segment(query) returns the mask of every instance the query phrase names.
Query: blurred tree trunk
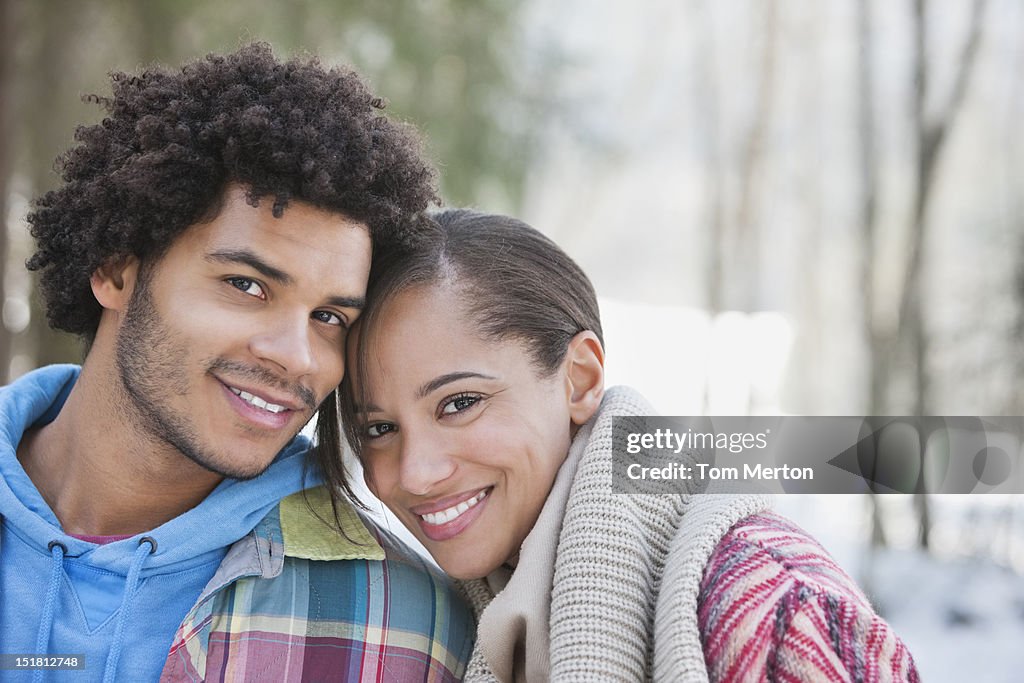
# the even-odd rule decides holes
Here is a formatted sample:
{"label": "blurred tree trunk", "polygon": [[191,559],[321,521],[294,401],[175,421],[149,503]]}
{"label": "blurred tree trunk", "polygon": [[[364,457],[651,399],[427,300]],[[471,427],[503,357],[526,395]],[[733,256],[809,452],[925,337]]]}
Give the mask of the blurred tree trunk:
{"label": "blurred tree trunk", "polygon": [[[872,54],[874,35],[871,13],[871,0],[857,0],[858,72],[858,122],[860,149],[861,205],[861,264],[862,320],[868,358],[869,387],[867,415],[876,415],[883,411],[885,376],[879,362],[883,355],[879,352],[881,336],[876,310],[875,258],[877,253],[877,204],[878,190],[877,167],[877,144],[874,117],[874,70]],[[886,546],[887,542],[878,497],[873,493],[868,495],[871,511],[871,528],[870,545],[872,549]],[[871,576],[870,567],[866,575]]]}
{"label": "blurred tree trunk", "polygon": [[[707,253],[706,285],[708,309],[713,321],[716,314],[727,309],[754,311],[762,307],[760,265],[760,229],[757,202],[762,190],[761,175],[765,147],[774,108],[778,12],[778,0],[768,0],[757,23],[760,27],[761,49],[756,84],[757,91],[746,136],[741,144],[738,162],[738,194],[731,224],[726,218],[725,171],[718,127],[719,105],[718,75],[715,56],[714,15],[716,5],[710,2],[704,6],[706,25],[704,30],[705,96],[703,100],[708,104],[704,109],[707,135],[709,139],[707,151],[708,175],[711,180]],[[704,390],[704,408],[708,411],[710,402],[710,381],[706,376]]]}
{"label": "blurred tree trunk", "polygon": [[[1024,79],[1017,78],[1006,98],[1016,106],[1007,109],[1006,124],[1004,138],[1007,144],[1004,149],[1005,176],[1010,179],[1011,193],[1014,197],[1007,219],[1006,229],[1009,236],[1008,245],[1015,255],[1012,283],[1014,322],[1009,332],[1006,347],[1013,360],[1013,375],[1008,378],[1009,387],[1004,404],[997,414],[1006,415],[1024,415],[1024,368],[1024,348],[1020,342],[1024,337],[1024,210],[1024,199],[1019,192],[1014,192],[1024,175],[1024,142],[1017,133],[1020,117],[1016,114],[1024,100]],[[1018,12],[1014,35],[1024,38],[1024,13]],[[1017,62],[1024,61],[1024,50],[1018,49]],[[1024,545],[1024,533],[1018,540]]]}
{"label": "blurred tree trunk", "polygon": [[[916,183],[909,248],[899,312],[896,344],[905,348],[913,373],[913,414],[926,416],[929,411],[928,338],[926,333],[923,301],[922,272],[927,241],[927,212],[932,193],[939,158],[952,126],[962,106],[974,66],[981,37],[981,28],[987,0],[973,0],[967,38],[950,94],[945,104],[934,117],[927,116],[925,111],[929,87],[927,64],[927,0],[913,0],[914,61],[913,124],[917,140]],[[919,516],[918,541],[921,547],[927,549],[930,544],[930,511],[927,494],[920,490],[915,495],[915,507]]]}
{"label": "blurred tree trunk", "polygon": [[1003,410],[1003,414],[1014,415],[1024,415],[1024,393],[1019,388],[1024,385],[1024,351],[1021,347],[1020,340],[1024,338],[1024,221],[1018,216],[1013,219],[1011,229],[1017,236],[1013,244],[1013,248],[1016,254],[1013,284],[1014,316],[1014,323],[1011,336],[1010,346],[1013,351],[1015,375],[1013,381],[1015,390],[1011,391],[1006,406]]}
{"label": "blurred tree trunk", "polygon": [[[721,99],[719,69],[716,50],[715,14],[717,3],[709,0],[701,4],[701,28],[695,31],[699,44],[697,48],[699,81],[698,99],[704,104],[697,109],[703,134],[700,138],[704,143],[703,153],[706,172],[704,176],[707,184],[704,194],[707,200],[706,221],[707,228],[705,285],[706,289],[706,306],[712,322],[724,306],[725,239],[725,183],[723,170],[721,140],[719,121]],[[709,413],[711,398],[710,376],[706,371],[703,375],[703,413]]]}
{"label": "blurred tree trunk", "polygon": [[724,273],[734,287],[737,299],[732,304],[745,311],[754,311],[764,307],[760,297],[762,286],[760,274],[760,256],[761,222],[764,217],[759,215],[757,203],[761,196],[762,187],[761,178],[765,147],[774,109],[778,10],[778,0],[766,0],[763,6],[763,26],[760,67],[756,83],[757,92],[749,130],[742,146],[739,171],[739,194],[735,222],[735,240],[732,253],[737,255],[735,266]]}
{"label": "blurred tree trunk", "polygon": [[876,310],[875,260],[877,255],[877,203],[878,199],[877,158],[877,143],[874,119],[874,70],[872,54],[874,35],[871,17],[871,0],[858,0],[858,44],[859,48],[858,69],[858,122],[860,149],[861,205],[861,263],[862,319],[868,357],[868,401],[867,414],[872,415],[879,414],[887,409],[885,402],[886,379],[883,348],[883,335]]}
{"label": "blurred tree trunk", "polygon": [[11,131],[11,103],[13,99],[12,69],[13,53],[12,9],[10,0],[0,0],[0,386],[9,382],[9,370],[12,351],[12,342],[11,335],[3,321],[2,314],[6,297],[4,282],[9,254],[9,230],[7,222],[9,183],[14,154]]}
{"label": "blurred tree trunk", "polygon": [[[27,175],[30,181],[30,194],[35,198],[56,186],[59,178],[54,169],[54,159],[72,143],[72,123],[68,121],[67,102],[80,96],[77,90],[69,90],[67,74],[73,73],[72,50],[81,34],[77,28],[81,4],[72,0],[51,0],[31,6],[35,14],[33,22],[41,31],[28,60],[33,66],[30,77],[24,85],[25,99],[20,119],[27,122]],[[34,366],[52,363],[73,361],[81,356],[75,337],[50,330],[39,298],[33,295],[28,350],[36,354]]]}
{"label": "blurred tree trunk", "polygon": [[914,414],[925,415],[930,407],[927,365],[928,340],[924,333],[924,318],[922,308],[922,269],[926,245],[927,211],[931,197],[939,158],[952,126],[962,106],[980,45],[982,21],[987,0],[973,0],[967,40],[960,60],[952,89],[945,105],[930,119],[926,116],[925,105],[929,90],[927,67],[927,37],[926,22],[927,0],[914,0],[914,75],[913,124],[917,140],[916,181],[911,236],[900,305],[898,340],[906,340],[911,347],[914,370]]}

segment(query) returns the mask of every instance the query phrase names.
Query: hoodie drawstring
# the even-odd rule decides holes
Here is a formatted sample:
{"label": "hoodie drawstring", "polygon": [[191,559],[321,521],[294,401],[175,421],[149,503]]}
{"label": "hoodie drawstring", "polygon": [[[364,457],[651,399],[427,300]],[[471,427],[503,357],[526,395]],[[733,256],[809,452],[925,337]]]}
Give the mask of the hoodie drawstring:
{"label": "hoodie drawstring", "polygon": [[[152,537],[144,537],[140,540],[126,579],[125,591],[122,599],[112,644],[105,668],[103,679],[104,683],[113,683],[122,648],[124,633],[130,614],[133,596],[137,589],[143,564],[149,555],[157,551],[157,543]],[[43,610],[43,614],[38,633],[35,653],[46,653],[55,613],[63,569],[63,560],[68,548],[58,541],[51,541],[48,546],[52,559],[51,577]],[[44,671],[41,667],[34,671],[33,683],[41,683]]]}
{"label": "hoodie drawstring", "polygon": [[155,553],[157,549],[157,542],[149,536],[141,538],[126,579],[125,591],[123,596],[112,644],[103,675],[103,683],[113,683],[123,644],[124,633],[130,614],[133,596],[137,589],[140,577],[142,566],[149,555]]}
{"label": "hoodie drawstring", "polygon": [[[49,585],[44,605],[42,618],[37,635],[35,652],[41,654],[46,652],[55,612],[58,593],[60,588],[63,565],[63,559],[67,549],[61,542],[51,541],[48,546],[52,560],[52,566]],[[33,679],[34,683],[38,683],[42,681],[44,671],[41,667],[34,670]]]}

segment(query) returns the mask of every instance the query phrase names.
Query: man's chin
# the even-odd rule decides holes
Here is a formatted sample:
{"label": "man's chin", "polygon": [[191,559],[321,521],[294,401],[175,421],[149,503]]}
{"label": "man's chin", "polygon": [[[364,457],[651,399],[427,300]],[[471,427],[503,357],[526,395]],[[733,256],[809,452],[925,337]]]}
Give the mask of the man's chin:
{"label": "man's chin", "polygon": [[189,458],[201,467],[221,477],[244,481],[254,479],[262,474],[268,469],[274,460],[273,456],[268,457],[265,461],[240,463],[231,461],[231,458],[205,454],[195,454],[185,453]]}

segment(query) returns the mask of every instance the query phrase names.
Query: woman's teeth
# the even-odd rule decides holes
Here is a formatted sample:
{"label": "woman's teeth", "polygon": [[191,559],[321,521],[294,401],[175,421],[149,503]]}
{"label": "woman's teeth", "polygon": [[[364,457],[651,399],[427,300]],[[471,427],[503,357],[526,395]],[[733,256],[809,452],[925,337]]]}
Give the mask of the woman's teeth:
{"label": "woman's teeth", "polygon": [[485,489],[472,498],[446,509],[437,512],[420,515],[423,520],[432,525],[441,525],[452,521],[479,503],[489,493],[489,489]]}
{"label": "woman's teeth", "polygon": [[248,392],[237,389],[233,387],[228,387],[230,390],[249,404],[272,413],[278,413],[286,409],[285,407],[268,402]]}

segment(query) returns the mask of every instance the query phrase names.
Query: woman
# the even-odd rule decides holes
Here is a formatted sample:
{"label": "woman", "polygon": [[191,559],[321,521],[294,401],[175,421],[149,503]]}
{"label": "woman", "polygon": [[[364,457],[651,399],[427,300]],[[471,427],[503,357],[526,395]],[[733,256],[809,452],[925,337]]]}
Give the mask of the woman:
{"label": "woman", "polygon": [[685,495],[637,496],[611,493],[612,416],[654,414],[641,397],[627,388],[604,389],[604,351],[596,296],[585,274],[555,244],[519,220],[452,209],[436,216],[413,249],[388,255],[373,266],[366,313],[349,338],[350,371],[342,391],[342,414],[348,437],[363,465],[368,486],[423,544],[446,573],[458,579],[479,618],[478,639],[466,680],[644,680],[675,681],[917,679],[911,656],[849,578],[802,531],[766,510],[767,500],[756,496]]}

